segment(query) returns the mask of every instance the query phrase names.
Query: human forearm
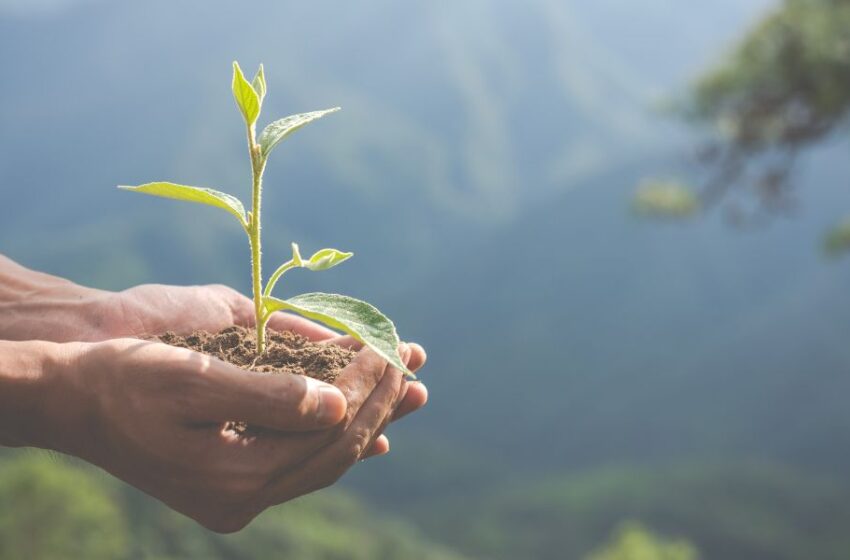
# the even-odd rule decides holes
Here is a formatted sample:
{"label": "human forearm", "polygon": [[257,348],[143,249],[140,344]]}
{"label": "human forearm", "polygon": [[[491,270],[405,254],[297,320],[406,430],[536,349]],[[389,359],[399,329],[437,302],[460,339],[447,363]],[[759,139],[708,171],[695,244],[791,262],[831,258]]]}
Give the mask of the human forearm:
{"label": "human forearm", "polygon": [[64,341],[87,339],[103,327],[105,302],[109,293],[81,286],[64,279],[27,269],[0,254],[0,333],[0,340],[41,340]]}
{"label": "human forearm", "polygon": [[56,449],[64,447],[58,440],[58,425],[67,424],[67,418],[62,418],[75,409],[67,395],[60,395],[62,385],[51,381],[63,367],[67,367],[69,352],[65,345],[39,341],[14,342],[0,341],[0,445],[13,447],[28,446]]}

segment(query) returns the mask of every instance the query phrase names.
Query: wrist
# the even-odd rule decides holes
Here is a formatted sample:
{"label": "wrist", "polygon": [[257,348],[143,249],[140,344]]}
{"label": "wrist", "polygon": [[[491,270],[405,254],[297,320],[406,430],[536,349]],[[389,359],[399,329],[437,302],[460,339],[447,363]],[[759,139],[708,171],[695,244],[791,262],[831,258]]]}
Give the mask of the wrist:
{"label": "wrist", "polygon": [[13,342],[0,340],[0,445],[17,447],[28,446],[60,450],[59,434],[61,422],[55,415],[57,407],[68,407],[70,403],[62,402],[56,396],[57,386],[55,381],[63,372],[67,372],[69,360],[66,345],[40,341]]}

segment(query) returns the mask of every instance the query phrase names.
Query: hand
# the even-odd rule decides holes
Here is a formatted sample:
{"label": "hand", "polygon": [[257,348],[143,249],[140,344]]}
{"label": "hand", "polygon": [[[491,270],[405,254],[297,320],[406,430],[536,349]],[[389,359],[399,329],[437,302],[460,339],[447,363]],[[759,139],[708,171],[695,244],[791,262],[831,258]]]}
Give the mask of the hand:
{"label": "hand", "polygon": [[[252,326],[254,322],[254,309],[252,300],[229,287],[222,285],[191,286],[187,287],[153,284],[134,287],[112,295],[106,300],[110,302],[109,320],[102,322],[102,329],[94,340],[161,333],[170,330],[180,333],[188,333],[198,329],[215,332],[232,325]],[[359,350],[363,346],[348,336],[341,336],[333,331],[301,317],[281,312],[274,314],[268,324],[269,328],[279,331],[293,331],[315,342],[334,343]],[[424,406],[428,399],[427,389],[423,383],[406,383],[404,387],[405,397],[398,410],[396,420]],[[411,354],[409,367],[413,372],[422,367],[426,360],[425,350],[417,344],[410,342],[409,347]],[[369,451],[368,456],[386,454],[389,450],[389,440],[382,434]]]}
{"label": "hand", "polygon": [[[253,301],[225,285],[190,286],[186,287],[152,284],[138,286],[116,293],[83,287],[67,280],[27,269],[0,255],[0,314],[4,319],[0,324],[0,340],[39,340],[57,342],[83,341],[94,342],[124,337],[135,337],[159,334],[168,330],[184,333],[200,330],[215,332],[235,324],[250,326],[254,323]],[[291,330],[313,341],[344,343],[348,346],[357,346],[347,337],[341,337],[332,331],[303,318],[286,313],[274,313],[268,327],[280,331]],[[400,407],[399,417],[423,406],[427,400],[427,390],[423,384],[408,385],[406,399]],[[411,344],[411,361],[418,368],[424,364],[426,357],[421,346]],[[373,454],[382,454],[388,451],[389,442],[382,436],[376,443]]]}
{"label": "hand", "polygon": [[[232,289],[220,285],[181,287],[162,285],[143,285],[116,293],[87,288],[64,279],[27,269],[0,255],[0,314],[4,319],[0,324],[0,340],[38,340],[58,342],[75,341],[101,341],[118,337],[154,334],[170,330],[185,332],[196,330],[216,331],[233,324],[253,325],[253,302]],[[268,326],[276,330],[292,330],[312,340],[356,346],[349,337],[338,337],[336,333],[300,317],[276,312]],[[427,390],[422,383],[406,383],[404,387],[405,397],[395,414],[397,419],[423,406],[427,400]],[[420,346],[411,343],[409,369],[415,371],[425,363],[426,355]],[[385,454],[389,449],[389,441],[382,434],[373,444],[367,455]]]}
{"label": "hand", "polygon": [[[225,533],[241,529],[265,508],[332,484],[371,448],[401,402],[405,386],[401,373],[364,348],[338,378],[337,388],[299,375],[250,373],[205,355],[157,343],[123,339],[94,344],[69,344],[67,366],[51,369],[44,382],[48,392],[38,408],[51,412],[51,447],[98,465],[213,530]],[[244,420],[259,431],[243,439],[223,430],[225,421]],[[411,349],[404,350],[403,357],[413,369]]]}

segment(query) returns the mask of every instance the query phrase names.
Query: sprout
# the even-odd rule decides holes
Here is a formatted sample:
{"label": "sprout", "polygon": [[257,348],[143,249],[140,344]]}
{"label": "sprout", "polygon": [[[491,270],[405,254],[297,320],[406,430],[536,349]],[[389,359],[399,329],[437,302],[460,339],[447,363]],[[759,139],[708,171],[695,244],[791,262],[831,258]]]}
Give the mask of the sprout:
{"label": "sprout", "polygon": [[316,271],[325,270],[343,262],[353,254],[328,248],[319,250],[308,259],[302,258],[297,245],[292,243],[293,257],[276,269],[264,287],[261,263],[261,220],[262,180],[268,156],[283,140],[302,127],[327,115],[338,111],[340,107],[289,116],[269,123],[257,137],[256,126],[267,90],[267,85],[262,64],[251,82],[246,79],[238,63],[233,62],[232,93],[245,123],[252,171],[252,205],[249,213],[238,198],[216,190],[167,182],[157,182],[118,188],[162,197],[199,203],[221,208],[235,217],[248,237],[251,254],[251,270],[258,354],[265,352],[266,325],[274,312],[290,311],[321,322],[331,327],[345,332],[369,347],[394,366],[408,375],[413,375],[404,365],[398,354],[399,339],[393,323],[377,309],[368,303],[344,295],[313,293],[282,300],[272,296],[273,289],[284,274],[295,267]]}

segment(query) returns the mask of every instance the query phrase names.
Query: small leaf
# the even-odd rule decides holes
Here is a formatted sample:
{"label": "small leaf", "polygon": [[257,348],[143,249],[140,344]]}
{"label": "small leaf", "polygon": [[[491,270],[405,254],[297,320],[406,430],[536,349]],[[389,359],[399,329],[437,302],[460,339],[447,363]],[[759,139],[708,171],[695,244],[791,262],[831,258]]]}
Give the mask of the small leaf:
{"label": "small leaf", "polygon": [[242,113],[247,125],[253,125],[256,121],[260,111],[260,100],[258,94],[244,76],[241,69],[235,60],[233,66],[232,93]]}
{"label": "small leaf", "polygon": [[252,86],[258,96],[261,105],[264,98],[266,94],[267,88],[264,73],[263,65],[261,63],[257,72],[252,82]]}
{"label": "small leaf", "polygon": [[330,248],[326,248],[318,251],[311,256],[309,260],[303,263],[302,266],[312,271],[317,271],[329,269],[343,262],[354,255],[350,252],[343,252]]}
{"label": "small leaf", "polygon": [[340,106],[330,109],[299,114],[291,115],[273,122],[264,128],[259,137],[259,142],[264,157],[267,157],[273,148],[288,136],[305,125],[326,115],[340,110]]}
{"label": "small leaf", "polygon": [[409,376],[413,376],[412,372],[405,367],[398,354],[399,339],[394,324],[375,307],[365,302],[344,295],[317,293],[310,293],[283,300],[268,296],[262,299],[267,312],[282,310],[292,311],[308,318],[322,322],[332,328],[342,330],[369,347],[392,365]]}
{"label": "small leaf", "polygon": [[242,203],[239,199],[231,195],[211,189],[199,187],[188,186],[167,182],[154,182],[136,186],[119,186],[118,188],[126,190],[148,194],[161,197],[204,204],[224,209],[239,219],[243,227],[247,227],[248,219]]}

